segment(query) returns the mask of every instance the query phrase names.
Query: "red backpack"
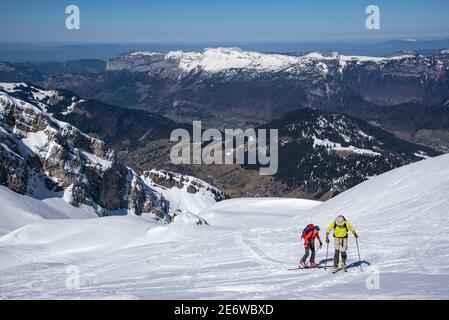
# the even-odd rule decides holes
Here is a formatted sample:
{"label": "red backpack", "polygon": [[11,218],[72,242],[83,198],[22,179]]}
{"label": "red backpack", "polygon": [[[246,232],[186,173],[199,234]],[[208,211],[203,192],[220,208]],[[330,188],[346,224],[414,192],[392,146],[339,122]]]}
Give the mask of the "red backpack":
{"label": "red backpack", "polygon": [[302,233],[301,238],[302,240],[310,231],[314,230],[315,226],[312,224],[308,224],[304,229]]}

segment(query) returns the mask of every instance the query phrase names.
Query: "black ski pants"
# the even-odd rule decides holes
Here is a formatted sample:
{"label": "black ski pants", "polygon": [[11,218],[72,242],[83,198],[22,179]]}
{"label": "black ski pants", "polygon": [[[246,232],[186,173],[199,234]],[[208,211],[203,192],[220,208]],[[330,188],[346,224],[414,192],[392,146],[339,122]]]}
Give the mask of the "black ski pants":
{"label": "black ski pants", "polygon": [[309,241],[308,243],[308,247],[306,248],[305,249],[305,253],[301,261],[305,263],[310,253],[311,253],[311,255],[310,262],[313,263],[315,262],[315,245],[313,241]]}

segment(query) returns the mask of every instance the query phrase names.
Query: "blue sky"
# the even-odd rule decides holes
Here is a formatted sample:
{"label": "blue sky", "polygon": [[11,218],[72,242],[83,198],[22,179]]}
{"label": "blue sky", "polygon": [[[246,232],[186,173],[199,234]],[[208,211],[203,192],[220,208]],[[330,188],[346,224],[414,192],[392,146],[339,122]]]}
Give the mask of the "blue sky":
{"label": "blue sky", "polygon": [[[225,1],[207,0],[130,0],[126,1],[82,0],[65,1],[43,0],[23,0],[19,1],[2,1],[0,16],[0,42],[60,42],[93,43],[162,42],[285,41],[335,41],[421,38],[449,38],[449,1],[445,0],[315,0],[278,0],[274,1],[254,0],[229,0]],[[81,30],[69,31],[65,28],[65,7],[70,4],[79,5],[81,12]],[[381,30],[366,30],[365,25],[365,7],[371,4],[379,5],[381,12]]]}

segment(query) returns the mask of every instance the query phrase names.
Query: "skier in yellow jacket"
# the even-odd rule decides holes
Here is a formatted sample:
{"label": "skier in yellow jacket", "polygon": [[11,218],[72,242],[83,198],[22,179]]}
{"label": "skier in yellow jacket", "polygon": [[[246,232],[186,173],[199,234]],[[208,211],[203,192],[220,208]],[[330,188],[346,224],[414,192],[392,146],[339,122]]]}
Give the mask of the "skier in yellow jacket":
{"label": "skier in yellow jacket", "polygon": [[346,252],[348,247],[348,231],[351,231],[356,238],[358,238],[358,236],[352,225],[348,222],[344,216],[340,215],[331,223],[326,232],[326,242],[329,243],[329,235],[332,230],[334,231],[334,243],[335,249],[333,271],[337,272],[338,268],[340,252],[341,252],[342,261],[341,268],[346,270],[346,266],[347,256]]}

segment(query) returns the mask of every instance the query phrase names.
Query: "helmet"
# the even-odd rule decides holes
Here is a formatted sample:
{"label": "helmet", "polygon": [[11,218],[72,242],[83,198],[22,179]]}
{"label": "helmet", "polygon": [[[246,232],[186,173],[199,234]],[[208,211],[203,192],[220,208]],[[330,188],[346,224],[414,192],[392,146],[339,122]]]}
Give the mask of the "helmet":
{"label": "helmet", "polygon": [[320,231],[320,227],[316,225],[314,228],[316,231]]}

